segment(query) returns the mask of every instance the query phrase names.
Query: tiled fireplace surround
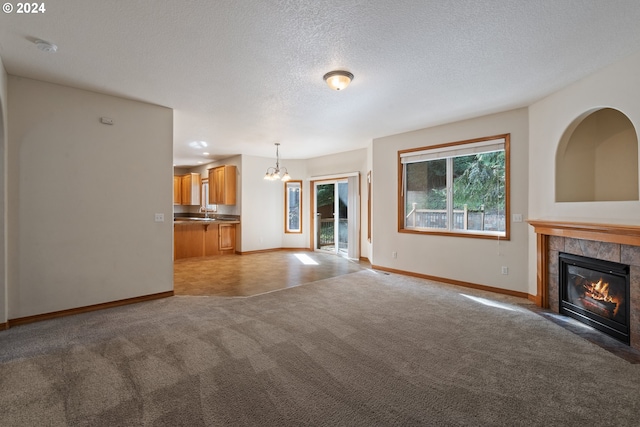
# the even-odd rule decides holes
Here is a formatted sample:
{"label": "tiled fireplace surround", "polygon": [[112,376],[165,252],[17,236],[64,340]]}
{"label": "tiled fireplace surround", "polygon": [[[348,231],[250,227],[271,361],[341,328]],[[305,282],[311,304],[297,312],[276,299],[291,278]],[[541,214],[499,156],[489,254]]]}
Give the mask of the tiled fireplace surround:
{"label": "tiled fireplace surround", "polygon": [[559,313],[558,253],[562,252],[626,264],[630,266],[630,346],[640,351],[640,227],[636,226],[538,220],[530,220],[529,223],[534,227],[537,237],[537,305]]}

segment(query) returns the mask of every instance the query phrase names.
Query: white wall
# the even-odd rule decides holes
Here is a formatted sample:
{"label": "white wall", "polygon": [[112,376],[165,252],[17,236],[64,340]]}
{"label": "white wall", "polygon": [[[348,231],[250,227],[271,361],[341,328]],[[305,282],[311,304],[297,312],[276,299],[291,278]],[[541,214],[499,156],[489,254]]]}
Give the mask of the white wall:
{"label": "white wall", "polygon": [[[566,128],[579,116],[588,111],[604,107],[610,107],[621,111],[630,119],[637,132],[640,128],[640,86],[637,79],[640,74],[640,53],[610,66],[531,105],[529,111],[530,146],[529,151],[529,217],[533,219],[546,219],[575,220],[588,222],[621,223],[632,225],[640,225],[640,201],[594,202],[577,202],[555,203],[555,158],[558,144]],[[529,262],[530,269],[529,280],[529,289],[535,293],[536,285],[536,258],[535,237],[530,239]],[[529,233],[534,236],[532,228]]]}
{"label": "white wall", "polygon": [[7,320],[7,304],[6,249],[6,194],[7,172],[7,143],[8,139],[7,108],[7,75],[0,57],[0,323],[5,323]]}
{"label": "white wall", "polygon": [[549,217],[558,218],[582,218],[590,221],[601,219],[605,221],[618,220],[633,224],[639,223],[640,213],[640,203],[636,201],[606,202],[555,203],[555,158],[558,144],[566,128],[579,116],[585,112],[596,108],[609,107],[619,110],[630,119],[637,131],[640,129],[640,88],[637,77],[640,72],[640,54],[617,63],[534,104],[529,109],[530,133],[530,174],[529,195],[530,217],[535,218]]}
{"label": "white wall", "polygon": [[[398,151],[402,150],[507,133],[511,133],[511,178],[511,214],[527,213],[528,161],[528,118],[527,109],[520,109],[377,139],[373,141],[373,265],[521,292],[527,292],[528,267],[527,262],[528,235],[527,222],[511,223],[511,241],[501,241],[473,238],[400,233],[397,231]],[[509,267],[509,275],[501,275],[501,266]],[[392,258],[392,251],[397,252],[397,259]]]}
{"label": "white wall", "polygon": [[[367,188],[366,177],[367,173],[370,169],[368,162],[368,148],[356,150],[308,159],[307,164],[307,170],[309,179],[313,179],[313,177],[331,175],[339,175],[343,173],[360,172],[360,257],[369,258],[369,245],[367,239]],[[312,195],[311,191],[308,192]]]}
{"label": "white wall", "polygon": [[[168,291],[173,288],[172,244],[172,143],[173,111],[167,108],[9,75],[8,84],[9,127],[8,142],[9,172],[8,201],[9,247],[8,318],[16,318]],[[103,116],[113,118],[115,125],[102,125],[98,119]],[[154,223],[154,213],[164,213],[166,222]]]}
{"label": "white wall", "polygon": [[[242,211],[241,226],[242,230],[241,251],[246,252],[287,247],[297,248],[302,247],[308,247],[308,228],[303,225],[305,232],[301,235],[284,235],[284,184],[280,181],[267,181],[263,179],[268,167],[275,167],[275,158],[270,158],[242,155]],[[281,160],[280,165],[286,167],[292,179],[303,179],[306,175],[306,162],[301,160]],[[303,217],[306,221],[308,209],[308,197],[304,197],[308,193],[305,188],[303,194]]]}

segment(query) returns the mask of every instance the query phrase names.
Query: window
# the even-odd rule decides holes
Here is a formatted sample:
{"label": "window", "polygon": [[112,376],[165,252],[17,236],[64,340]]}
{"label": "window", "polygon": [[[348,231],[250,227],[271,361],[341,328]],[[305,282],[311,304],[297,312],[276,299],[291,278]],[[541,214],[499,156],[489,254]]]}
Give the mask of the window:
{"label": "window", "polygon": [[214,212],[217,211],[217,205],[209,203],[209,185],[208,178],[207,180],[206,178],[202,180],[201,193],[201,206],[209,210]]}
{"label": "window", "polygon": [[509,134],[502,135],[409,150],[399,151],[399,163],[401,170],[401,176],[399,202],[399,232],[423,233],[505,239],[509,238],[509,148]]}
{"label": "window", "polygon": [[285,233],[302,233],[302,215],[301,211],[302,201],[302,181],[287,181],[285,184]]}
{"label": "window", "polygon": [[371,170],[367,174],[367,239],[370,243],[372,239],[372,220],[371,222],[372,214],[372,179]]}

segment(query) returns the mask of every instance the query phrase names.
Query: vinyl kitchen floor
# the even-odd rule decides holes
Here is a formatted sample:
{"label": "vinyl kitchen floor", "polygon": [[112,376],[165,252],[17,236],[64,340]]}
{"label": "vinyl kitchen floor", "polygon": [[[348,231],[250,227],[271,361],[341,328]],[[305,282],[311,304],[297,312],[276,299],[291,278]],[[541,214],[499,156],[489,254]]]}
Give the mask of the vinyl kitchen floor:
{"label": "vinyl kitchen floor", "polygon": [[210,257],[182,259],[174,261],[174,295],[211,296],[250,296],[296,286],[361,270],[370,267],[369,263],[361,261],[352,261],[336,255],[301,251],[280,251],[242,255],[222,255]]}

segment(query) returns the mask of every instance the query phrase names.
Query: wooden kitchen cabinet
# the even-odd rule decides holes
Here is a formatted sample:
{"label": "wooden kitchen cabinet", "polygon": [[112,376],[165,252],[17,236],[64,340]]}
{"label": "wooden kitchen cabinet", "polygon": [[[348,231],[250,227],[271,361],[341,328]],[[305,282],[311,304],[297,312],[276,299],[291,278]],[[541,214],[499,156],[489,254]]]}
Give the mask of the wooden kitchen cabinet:
{"label": "wooden kitchen cabinet", "polygon": [[219,225],[210,225],[212,226],[205,227],[203,239],[204,243],[204,256],[211,256],[220,254],[219,247]]}
{"label": "wooden kitchen cabinet", "polygon": [[199,257],[203,256],[203,240],[204,230],[202,224],[192,223],[183,223],[174,226],[174,259],[178,259],[195,257]]}
{"label": "wooden kitchen cabinet", "polygon": [[225,165],[217,167],[208,170],[209,184],[209,204],[236,205],[236,166],[232,165]]}
{"label": "wooden kitchen cabinet", "polygon": [[218,232],[219,232],[219,244],[218,248],[221,254],[234,253],[235,251],[236,229],[235,224],[220,224]]}
{"label": "wooden kitchen cabinet", "polygon": [[201,189],[201,178],[199,173],[191,173],[181,176],[181,205],[201,205],[200,197]]}
{"label": "wooden kitchen cabinet", "polygon": [[178,259],[198,257],[231,254],[235,254],[236,232],[236,225],[223,223],[203,223],[199,221],[181,221],[174,224],[174,260]]}
{"label": "wooden kitchen cabinet", "polygon": [[180,176],[174,175],[173,180],[173,204],[175,205],[179,205],[182,203],[182,199],[181,194],[182,194],[181,187],[181,183],[182,181]]}

